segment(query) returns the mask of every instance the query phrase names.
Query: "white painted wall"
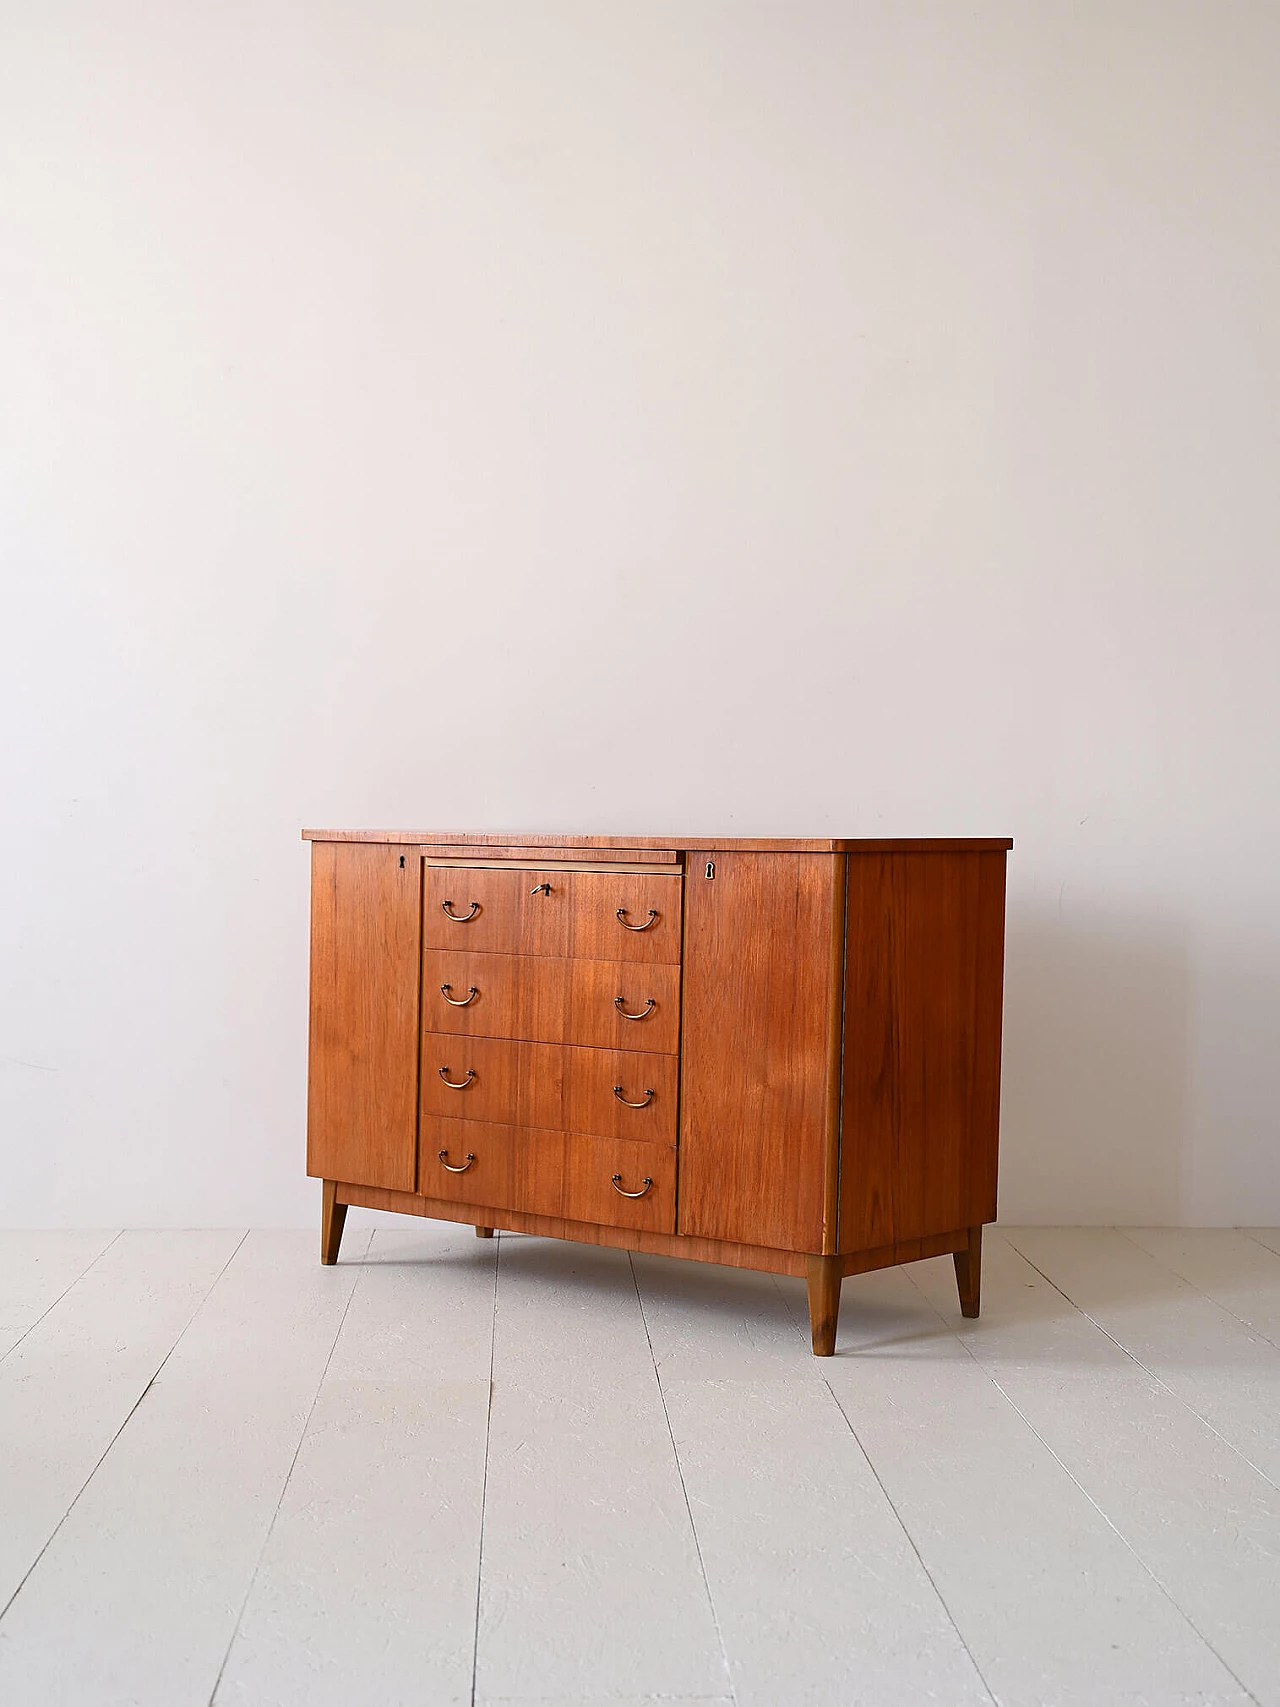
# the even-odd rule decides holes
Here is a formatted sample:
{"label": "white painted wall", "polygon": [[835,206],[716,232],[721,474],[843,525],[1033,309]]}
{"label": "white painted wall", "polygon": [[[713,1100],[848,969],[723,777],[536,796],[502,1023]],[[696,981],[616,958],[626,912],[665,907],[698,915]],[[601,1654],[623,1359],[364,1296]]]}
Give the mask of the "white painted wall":
{"label": "white painted wall", "polygon": [[1012,834],[1002,1213],[1015,1220],[1259,1223],[1280,1221],[1277,399],[1280,394],[1280,7],[1248,3],[590,0],[1,3],[0,460],[4,594],[0,1221],[29,1224],[307,1222],[317,1193],[302,1176],[308,823],[710,833]]}

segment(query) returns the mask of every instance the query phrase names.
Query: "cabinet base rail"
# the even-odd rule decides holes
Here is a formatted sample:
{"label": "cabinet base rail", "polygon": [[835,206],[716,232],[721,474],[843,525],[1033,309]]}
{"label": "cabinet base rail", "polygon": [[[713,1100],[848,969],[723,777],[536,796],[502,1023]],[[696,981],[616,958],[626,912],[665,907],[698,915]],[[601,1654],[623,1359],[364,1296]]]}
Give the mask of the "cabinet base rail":
{"label": "cabinet base rail", "polygon": [[435,1199],[412,1193],[324,1179],[322,1201],[321,1262],[329,1265],[337,1261],[348,1205],[473,1225],[478,1237],[490,1237],[498,1230],[670,1256],[805,1278],[807,1282],[813,1350],[817,1356],[834,1355],[842,1278],[914,1261],[953,1253],[962,1315],[976,1318],[980,1305],[981,1226],[968,1227],[855,1252],[832,1254],[804,1253],[683,1234],[665,1234]]}

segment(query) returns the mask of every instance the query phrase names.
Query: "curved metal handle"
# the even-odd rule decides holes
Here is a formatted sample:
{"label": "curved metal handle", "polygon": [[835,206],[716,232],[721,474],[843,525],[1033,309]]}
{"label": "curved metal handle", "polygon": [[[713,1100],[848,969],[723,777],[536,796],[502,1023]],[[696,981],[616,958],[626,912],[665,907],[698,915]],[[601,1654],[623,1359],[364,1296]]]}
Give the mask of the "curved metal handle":
{"label": "curved metal handle", "polygon": [[475,1159],[474,1153],[467,1152],[464,1164],[460,1166],[454,1166],[448,1163],[447,1158],[448,1153],[447,1149],[443,1149],[438,1152],[438,1158],[447,1171],[457,1174],[467,1171]]}
{"label": "curved metal handle", "polygon": [[449,993],[453,987],[450,983],[440,987],[441,993],[449,1004],[459,1007],[465,1007],[471,1004],[477,997],[479,993],[478,989],[473,986],[469,987],[469,994],[465,999],[460,1001],[453,998]]}
{"label": "curved metal handle", "polygon": [[621,995],[615,998],[614,1005],[623,1018],[630,1020],[640,1020],[646,1018],[657,1005],[655,999],[649,998],[644,1009],[639,1013],[628,1013],[623,1005],[625,998]]}
{"label": "curved metal handle", "polygon": [[468,1070],[465,1079],[460,1082],[454,1082],[448,1076],[450,1070],[447,1065],[438,1069],[439,1075],[446,1087],[457,1090],[465,1090],[478,1077],[475,1069]]}
{"label": "curved metal handle", "polygon": [[646,1108],[653,1099],[656,1091],[652,1088],[646,1089],[643,1101],[631,1101],[626,1098],[622,1086],[613,1086],[614,1097],[625,1106],[635,1109]]}
{"label": "curved metal handle", "polygon": [[619,1173],[612,1176],[612,1184],[617,1192],[627,1198],[639,1198],[647,1194],[653,1183],[652,1178],[645,1176],[641,1190],[633,1192],[625,1190],[619,1183],[623,1176]]}
{"label": "curved metal handle", "polygon": [[530,895],[535,895],[541,893],[549,897],[552,892],[552,887],[549,881],[536,886],[530,891]]}
{"label": "curved metal handle", "polygon": [[637,925],[628,923],[626,918],[627,908],[619,908],[616,913],[617,918],[624,928],[634,932],[646,931],[658,921],[659,914],[656,909],[649,909],[647,923]]}
{"label": "curved metal handle", "polygon": [[480,909],[480,904],[474,900],[470,905],[470,911],[464,915],[457,915],[451,910],[453,906],[452,900],[446,899],[440,904],[447,917],[456,922],[468,922],[476,916]]}

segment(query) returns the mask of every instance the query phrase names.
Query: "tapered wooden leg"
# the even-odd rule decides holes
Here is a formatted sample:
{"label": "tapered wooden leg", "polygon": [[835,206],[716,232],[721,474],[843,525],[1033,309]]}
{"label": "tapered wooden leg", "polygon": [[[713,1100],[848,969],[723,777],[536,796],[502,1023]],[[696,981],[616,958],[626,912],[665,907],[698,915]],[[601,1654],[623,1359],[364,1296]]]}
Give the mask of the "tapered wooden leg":
{"label": "tapered wooden leg", "polygon": [[336,1201],[337,1182],[324,1179],[322,1190],[321,1263],[327,1265],[336,1263],[345,1223],[348,1205]]}
{"label": "tapered wooden leg", "polygon": [[962,1315],[967,1318],[979,1317],[980,1308],[982,1225],[969,1228],[967,1249],[954,1252],[955,1271]]}
{"label": "tapered wooden leg", "polygon": [[809,1256],[807,1267],[808,1295],[813,1354],[818,1357],[834,1355],[842,1278],[840,1259],[834,1256]]}
{"label": "tapered wooden leg", "polygon": [[494,1227],[476,1225],[475,1230],[476,1236],[480,1238],[492,1238],[494,1235]]}

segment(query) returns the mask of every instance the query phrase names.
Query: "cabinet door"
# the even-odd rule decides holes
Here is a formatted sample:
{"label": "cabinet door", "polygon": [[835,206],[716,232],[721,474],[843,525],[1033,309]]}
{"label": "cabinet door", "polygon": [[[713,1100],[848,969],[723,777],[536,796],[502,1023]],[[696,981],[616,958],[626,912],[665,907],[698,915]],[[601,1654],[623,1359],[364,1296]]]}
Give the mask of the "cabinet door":
{"label": "cabinet door", "polygon": [[417,848],[380,844],[314,842],[313,846],[308,1134],[308,1173],[349,1183],[413,1192],[416,1183],[419,974],[421,926],[421,859]]}
{"label": "cabinet door", "polygon": [[678,1229],[687,1234],[814,1253],[834,1249],[844,855],[701,852],[686,878]]}

